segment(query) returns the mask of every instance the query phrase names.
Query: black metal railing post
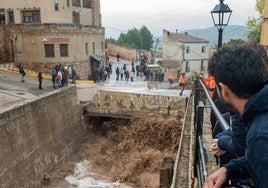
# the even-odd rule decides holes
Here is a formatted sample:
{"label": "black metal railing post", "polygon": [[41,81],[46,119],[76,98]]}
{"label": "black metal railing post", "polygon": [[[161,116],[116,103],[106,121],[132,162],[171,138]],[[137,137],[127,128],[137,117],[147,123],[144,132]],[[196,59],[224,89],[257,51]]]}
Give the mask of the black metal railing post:
{"label": "black metal railing post", "polygon": [[[207,154],[205,149],[203,145],[203,136],[204,114],[204,109],[207,108],[211,108],[211,113],[214,113],[217,119],[223,130],[229,129],[229,125],[228,124],[222,116],[211,98],[207,89],[205,85],[202,80],[198,80],[200,81],[195,83],[195,95],[194,99],[195,111],[194,117],[196,141],[195,140],[196,145],[195,164],[195,170],[196,176],[198,180],[198,188],[202,188],[203,183],[208,175],[208,172],[206,164],[207,160]],[[205,92],[205,97],[204,99],[199,96],[201,96],[201,92]],[[201,101],[204,100],[208,101],[209,105],[208,106],[204,105],[205,101]]]}

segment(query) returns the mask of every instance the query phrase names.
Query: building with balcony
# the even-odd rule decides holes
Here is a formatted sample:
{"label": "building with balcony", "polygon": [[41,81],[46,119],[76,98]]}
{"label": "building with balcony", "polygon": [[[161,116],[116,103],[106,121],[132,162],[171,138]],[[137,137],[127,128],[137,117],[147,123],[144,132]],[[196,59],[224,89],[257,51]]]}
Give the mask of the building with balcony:
{"label": "building with balcony", "polygon": [[191,73],[200,72],[198,73],[206,72],[207,64],[208,64],[209,48],[208,46],[209,42],[205,40],[192,36],[187,33],[177,33],[179,32],[172,33],[166,30],[163,30],[163,66],[168,70],[176,75],[178,73],[183,72],[187,74]]}
{"label": "building with balcony", "polygon": [[72,64],[77,71],[79,77],[86,80],[91,72],[90,56],[94,55],[103,56],[105,45],[105,30],[101,24],[100,0],[23,0],[0,0],[0,61],[13,62],[27,66],[37,71],[42,67],[42,71],[47,68],[47,72],[57,64],[62,64],[66,65]]}

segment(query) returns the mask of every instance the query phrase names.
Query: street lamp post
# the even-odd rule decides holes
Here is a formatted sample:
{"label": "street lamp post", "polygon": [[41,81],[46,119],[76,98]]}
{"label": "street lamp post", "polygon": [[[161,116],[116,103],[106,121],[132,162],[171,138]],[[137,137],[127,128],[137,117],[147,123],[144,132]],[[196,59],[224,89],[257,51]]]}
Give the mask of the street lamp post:
{"label": "street lamp post", "polygon": [[228,5],[223,3],[224,0],[219,0],[220,2],[220,4],[216,5],[214,9],[211,12],[212,17],[214,25],[215,26],[217,27],[218,31],[218,47],[219,49],[222,45],[222,35],[224,27],[228,25],[232,12]]}

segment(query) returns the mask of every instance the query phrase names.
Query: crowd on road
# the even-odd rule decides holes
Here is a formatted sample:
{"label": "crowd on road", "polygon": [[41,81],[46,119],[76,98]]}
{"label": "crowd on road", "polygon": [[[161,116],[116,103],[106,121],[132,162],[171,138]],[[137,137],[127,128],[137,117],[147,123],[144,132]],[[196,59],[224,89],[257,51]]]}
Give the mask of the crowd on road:
{"label": "crowd on road", "polygon": [[[77,78],[76,72],[71,64],[67,66],[68,65],[63,66],[62,64],[57,64],[51,72],[50,75],[51,75],[52,87],[54,88],[66,86],[68,85],[69,79],[71,79],[71,83],[74,84],[76,83],[76,76]],[[24,69],[23,65],[20,64],[18,68],[21,76],[21,82],[25,82],[25,77],[26,73]],[[43,89],[42,84],[43,78],[43,74],[42,72],[38,72],[37,76],[39,85],[38,88],[42,90]]]}
{"label": "crowd on road", "polygon": [[117,58],[117,63],[115,68],[114,66],[114,62],[110,61],[109,61],[108,65],[97,68],[93,71],[93,78],[94,82],[104,82],[110,79],[111,74],[113,73],[113,69],[115,69],[116,78],[114,78],[118,81],[134,82],[134,78],[141,80],[148,81],[158,81],[163,82],[164,80],[164,76],[165,76],[162,70],[161,69],[157,70],[150,70],[150,69],[144,59],[139,63],[139,62],[134,63],[132,60],[131,65],[131,67],[127,66],[127,64],[122,62],[121,63],[119,58]]}
{"label": "crowd on road", "polygon": [[[146,57],[139,62],[121,60],[118,57],[116,62],[110,61],[105,66],[102,61],[100,68],[98,67],[92,71],[92,80],[96,83],[104,83],[109,84],[109,83],[121,85],[124,81],[126,83],[131,82],[142,83],[142,81],[157,82],[164,82],[166,74],[166,70],[163,69],[158,66],[151,66],[147,64]],[[52,88],[59,88],[65,86],[70,82],[75,85],[77,76],[75,71],[72,65],[67,65],[57,64],[50,73],[52,84]],[[184,89],[187,84],[185,73],[177,73],[180,74],[175,76],[171,71],[167,76],[170,81],[170,85],[165,87],[173,88],[178,86],[174,85],[178,85],[180,89],[180,96],[183,93]],[[37,76],[38,84],[38,89],[42,90],[43,88],[42,84],[44,76],[42,72],[40,71]],[[25,82],[25,76],[26,74],[23,66],[19,64],[19,70],[21,77],[21,82]],[[172,78],[169,77],[172,75]]]}
{"label": "crowd on road", "polygon": [[109,79],[110,79],[110,75],[112,74],[113,64],[113,62],[108,62],[110,63],[106,66],[102,65],[101,67],[98,67],[93,70],[93,76],[92,74],[94,82],[104,82]]}
{"label": "crowd on road", "polygon": [[51,73],[52,79],[53,88],[56,88],[56,86],[60,87],[67,86],[68,84],[69,79],[73,80],[72,81],[71,83],[75,84],[76,82],[76,72],[71,64],[67,66],[68,65],[63,66],[62,64],[57,64],[59,65],[56,65],[54,69],[53,69]]}

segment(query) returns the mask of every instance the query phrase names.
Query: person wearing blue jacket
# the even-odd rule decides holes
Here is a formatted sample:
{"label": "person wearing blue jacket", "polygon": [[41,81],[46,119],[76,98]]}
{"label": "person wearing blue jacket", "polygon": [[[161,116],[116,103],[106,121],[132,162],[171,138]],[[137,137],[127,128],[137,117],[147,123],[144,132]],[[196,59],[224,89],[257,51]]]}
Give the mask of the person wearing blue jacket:
{"label": "person wearing blue jacket", "polygon": [[[229,112],[224,114],[228,114],[232,115],[231,122],[230,120],[231,128],[225,131],[219,130],[223,132],[217,133],[220,131],[216,129],[216,132],[213,128],[213,138],[213,143],[211,147],[212,153],[219,156],[229,155],[239,157],[237,156],[242,156],[244,153],[246,143],[245,139],[246,139],[247,130],[245,126],[241,126],[243,125],[243,120],[236,113],[235,115]],[[261,56],[262,60],[262,67],[265,84],[266,83],[268,82],[268,59],[267,52],[264,48],[263,46],[258,43],[254,42],[248,42],[250,43],[246,43],[242,44],[250,47],[255,50]],[[226,112],[227,112],[227,110],[225,106],[219,98],[215,99],[215,104],[220,111],[221,113]],[[211,117],[211,118],[214,122],[212,126],[216,124],[216,117],[213,117],[213,113],[212,112]],[[222,160],[220,160],[224,163],[226,161]],[[227,158],[225,157],[228,161],[228,156]]]}
{"label": "person wearing blue jacket", "polygon": [[230,129],[225,130],[217,134],[213,140],[212,147],[211,145],[211,150],[214,155],[220,156],[224,153],[228,153],[236,157],[243,156],[246,146],[246,139],[247,129],[244,125],[244,123],[242,119],[239,115],[235,114],[236,115],[231,116],[231,122]]}
{"label": "person wearing blue jacket", "polygon": [[251,177],[254,181],[257,187],[262,188],[268,188],[268,180],[267,176],[268,172],[268,98],[268,86],[264,80],[265,75],[264,75],[262,58],[259,53],[250,47],[245,45],[237,45],[235,46],[222,47],[210,58],[208,68],[209,72],[215,77],[215,79],[219,96],[226,106],[228,110],[237,114],[241,117],[242,122],[243,122],[241,126],[245,126],[247,132],[245,140],[246,144],[245,151],[243,156],[232,160],[212,174],[205,180],[203,187],[206,188],[219,188],[228,180],[238,178],[243,179]]}

